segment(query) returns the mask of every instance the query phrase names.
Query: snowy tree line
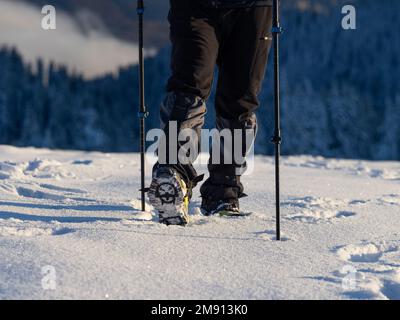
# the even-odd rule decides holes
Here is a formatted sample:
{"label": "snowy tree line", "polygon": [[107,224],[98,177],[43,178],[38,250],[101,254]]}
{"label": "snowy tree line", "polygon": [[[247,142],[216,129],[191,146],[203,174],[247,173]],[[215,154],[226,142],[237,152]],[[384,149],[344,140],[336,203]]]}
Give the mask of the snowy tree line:
{"label": "snowy tree line", "polygon": [[[341,27],[341,1],[309,1],[317,5],[301,9],[290,7],[285,8],[282,21],[285,31],[282,40],[282,122],[284,139],[283,150],[284,154],[309,154],[339,157],[377,159],[400,159],[400,117],[399,62],[400,40],[396,33],[400,28],[400,22],[397,16],[400,4],[394,0],[353,0],[357,10],[357,30],[344,31]],[[57,148],[111,151],[138,151],[137,92],[138,88],[137,67],[124,68],[115,76],[109,75],[87,82],[79,75],[69,72],[65,67],[52,65],[45,69],[40,61],[33,67],[25,64],[17,51],[3,48],[0,52],[0,144]],[[156,56],[146,60],[146,84],[147,106],[150,112],[147,124],[148,129],[158,127],[158,108],[163,96],[165,83],[169,73],[169,48],[165,48]],[[270,64],[261,98],[261,106],[258,113],[260,129],[255,152],[270,154],[272,150],[269,140],[273,130],[272,69]],[[207,127],[213,127],[213,95],[209,102],[209,113],[207,117]]]}

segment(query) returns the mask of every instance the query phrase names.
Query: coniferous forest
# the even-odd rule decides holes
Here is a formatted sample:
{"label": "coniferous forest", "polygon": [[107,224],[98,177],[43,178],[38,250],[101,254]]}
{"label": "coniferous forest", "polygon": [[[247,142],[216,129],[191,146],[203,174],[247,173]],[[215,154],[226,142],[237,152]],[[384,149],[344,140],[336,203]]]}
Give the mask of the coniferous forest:
{"label": "coniferous forest", "polygon": [[[288,6],[283,9],[282,20],[285,32],[282,38],[282,102],[283,154],[310,154],[331,157],[400,160],[400,57],[400,39],[397,33],[400,28],[400,21],[397,16],[400,8],[400,2],[392,0],[379,1],[365,0],[357,6],[357,30],[342,30],[341,23],[343,16],[337,3],[328,1],[318,10],[302,10]],[[20,54],[13,48],[1,48],[0,53],[0,144],[68,149],[96,150],[114,152],[138,150],[138,79],[136,66],[122,69],[115,75],[108,75],[92,80],[87,80],[63,66],[56,65],[44,66],[40,60],[35,66],[26,64]],[[169,47],[159,51],[157,55],[146,60],[146,104],[150,113],[147,123],[148,129],[158,127],[158,109],[163,97],[165,84],[169,74]],[[258,112],[260,128],[255,152],[269,154],[273,151],[269,141],[273,129],[272,70],[270,62],[261,96],[261,106]],[[208,105],[207,127],[213,127],[213,94]]]}

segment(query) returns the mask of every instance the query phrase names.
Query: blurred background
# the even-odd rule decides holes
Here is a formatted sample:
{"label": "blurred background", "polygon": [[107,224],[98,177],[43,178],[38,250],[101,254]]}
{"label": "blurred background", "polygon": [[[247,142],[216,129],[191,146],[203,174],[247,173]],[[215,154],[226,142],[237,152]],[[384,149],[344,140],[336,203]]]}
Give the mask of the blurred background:
{"label": "blurred background", "polygon": [[[94,150],[113,152],[137,151],[139,135],[137,113],[138,108],[137,45],[136,0],[0,0],[0,144],[67,149]],[[282,0],[282,21],[285,31],[282,40],[282,122],[284,139],[283,154],[306,154],[345,158],[400,160],[400,71],[399,58],[400,2],[396,0]],[[146,53],[146,86],[147,104],[150,114],[147,124],[148,129],[158,127],[158,110],[164,94],[164,87],[169,74],[169,52],[167,15],[169,4],[168,0],[147,0],[145,31]],[[271,154],[273,150],[269,142],[273,129],[272,68],[268,68],[258,113],[260,129],[256,147],[256,153]],[[57,8],[57,29],[45,31],[41,27],[41,8],[48,3]],[[357,10],[357,30],[342,30],[342,6],[346,4],[353,4]],[[213,128],[213,95],[208,103],[207,128]]]}

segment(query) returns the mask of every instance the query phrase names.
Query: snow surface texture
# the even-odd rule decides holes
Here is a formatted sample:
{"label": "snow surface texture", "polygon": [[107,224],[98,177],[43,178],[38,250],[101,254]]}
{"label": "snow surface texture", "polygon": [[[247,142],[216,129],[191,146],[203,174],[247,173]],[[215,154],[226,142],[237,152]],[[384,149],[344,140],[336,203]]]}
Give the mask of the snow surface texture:
{"label": "snow surface texture", "polygon": [[250,217],[233,219],[216,217],[208,218],[200,215],[197,189],[191,207],[192,223],[186,227],[169,227],[159,224],[153,212],[140,213],[139,188],[139,158],[137,154],[113,154],[53,151],[40,149],[0,146],[0,299],[29,298],[48,299],[244,299],[400,299],[400,162],[371,162],[327,159],[306,156],[284,158],[282,168],[282,212],[283,242],[274,241],[274,207],[273,160],[268,157],[256,157],[255,172],[243,179],[249,197],[242,200],[242,210],[254,212]]}

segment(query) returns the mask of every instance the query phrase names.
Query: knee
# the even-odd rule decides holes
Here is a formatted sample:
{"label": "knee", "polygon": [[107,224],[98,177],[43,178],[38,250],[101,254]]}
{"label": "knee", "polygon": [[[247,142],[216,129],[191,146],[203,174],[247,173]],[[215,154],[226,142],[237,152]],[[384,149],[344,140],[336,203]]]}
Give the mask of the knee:
{"label": "knee", "polygon": [[196,128],[201,127],[204,123],[204,119],[206,112],[206,105],[204,99],[194,94],[182,92],[169,92],[166,96],[161,106],[160,112],[161,128],[165,128],[168,124],[169,121],[177,121],[180,129],[189,128]]}

